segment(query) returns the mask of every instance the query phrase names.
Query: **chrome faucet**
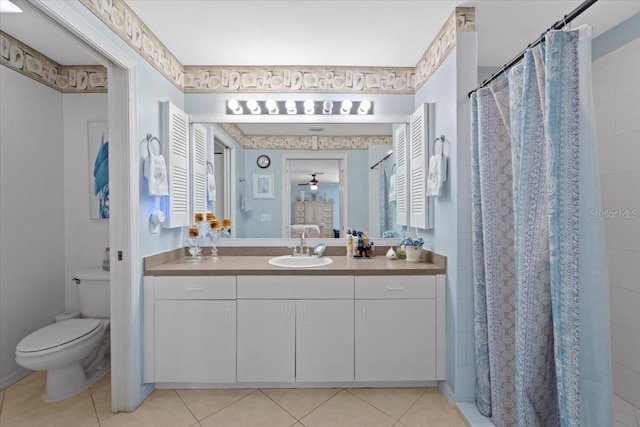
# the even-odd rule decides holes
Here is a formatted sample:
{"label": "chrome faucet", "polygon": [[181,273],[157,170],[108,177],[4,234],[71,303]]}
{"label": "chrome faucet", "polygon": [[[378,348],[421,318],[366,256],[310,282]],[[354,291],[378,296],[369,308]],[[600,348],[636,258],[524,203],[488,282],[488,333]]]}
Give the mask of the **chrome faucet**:
{"label": "chrome faucet", "polygon": [[[300,242],[299,247],[294,246],[288,248],[293,248],[293,256],[310,256],[310,253],[308,247],[306,247],[306,241],[307,233],[306,231],[303,231],[300,236]],[[305,253],[305,248],[306,248],[306,252]]]}
{"label": "chrome faucet", "polygon": [[300,238],[300,252],[303,252],[303,249],[306,245],[306,230],[305,230],[301,233]]}

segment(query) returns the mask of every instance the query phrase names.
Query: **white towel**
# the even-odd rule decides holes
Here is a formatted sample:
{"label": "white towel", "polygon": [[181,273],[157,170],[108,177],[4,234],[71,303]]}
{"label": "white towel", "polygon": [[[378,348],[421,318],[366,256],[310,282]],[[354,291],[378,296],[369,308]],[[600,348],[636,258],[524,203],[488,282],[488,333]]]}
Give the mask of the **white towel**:
{"label": "white towel", "polygon": [[207,175],[207,188],[208,200],[211,201],[216,202],[216,186],[215,175],[212,173],[208,172]]}
{"label": "white towel", "polygon": [[247,184],[246,180],[243,179],[241,182],[241,192],[240,207],[243,212],[249,212],[252,208],[252,197]]}
{"label": "white towel", "polygon": [[144,168],[144,175],[148,180],[149,195],[162,196],[169,194],[168,187],[168,183],[165,159],[162,155],[149,154],[145,161]]}
{"label": "white towel", "polygon": [[440,154],[437,154],[430,157],[429,162],[426,196],[437,197],[440,195],[443,183],[446,179],[446,160],[441,150]]}
{"label": "white towel", "polygon": [[396,191],[396,176],[394,173],[390,178],[389,192],[388,199],[389,202],[395,202],[397,198]]}

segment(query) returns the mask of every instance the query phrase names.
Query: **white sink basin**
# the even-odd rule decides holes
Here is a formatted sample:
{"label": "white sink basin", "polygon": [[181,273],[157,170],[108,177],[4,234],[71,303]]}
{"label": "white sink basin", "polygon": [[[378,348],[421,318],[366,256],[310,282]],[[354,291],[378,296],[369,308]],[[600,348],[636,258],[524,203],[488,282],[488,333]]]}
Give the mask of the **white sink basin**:
{"label": "white sink basin", "polygon": [[299,257],[295,257],[291,255],[286,255],[272,258],[267,262],[271,265],[279,267],[298,268],[304,268],[319,267],[329,265],[334,261],[331,258],[325,257],[303,256]]}

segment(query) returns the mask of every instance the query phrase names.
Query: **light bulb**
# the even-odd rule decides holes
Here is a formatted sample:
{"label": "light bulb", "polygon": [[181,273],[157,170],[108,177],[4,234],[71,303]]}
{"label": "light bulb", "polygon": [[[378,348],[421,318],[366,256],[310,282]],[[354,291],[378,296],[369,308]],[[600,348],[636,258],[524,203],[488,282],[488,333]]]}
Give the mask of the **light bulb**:
{"label": "light bulb", "polygon": [[350,100],[343,100],[341,104],[341,114],[350,114],[350,113],[352,106],[352,101]]}
{"label": "light bulb", "polygon": [[227,103],[228,108],[235,114],[242,114],[243,110],[239,103],[236,99],[229,99]]}
{"label": "light bulb", "polygon": [[261,112],[261,110],[258,103],[255,99],[249,99],[246,104],[248,109],[249,109],[252,114],[260,114]]}
{"label": "light bulb", "polygon": [[279,113],[279,109],[277,103],[274,99],[268,99],[265,104],[266,107],[269,114],[277,114]]}
{"label": "light bulb", "polygon": [[315,104],[313,100],[308,100],[304,101],[304,110],[305,114],[314,114],[315,110]]}
{"label": "light bulb", "polygon": [[360,102],[360,105],[358,110],[358,114],[363,115],[369,114],[368,113],[371,107],[371,102],[368,100],[364,100]]}
{"label": "light bulb", "polygon": [[285,104],[285,108],[286,108],[288,114],[295,114],[297,113],[296,102],[292,100],[287,100]]}
{"label": "light bulb", "polygon": [[318,185],[314,184],[311,184],[310,186],[310,190],[314,191],[318,190]]}
{"label": "light bulb", "polygon": [[323,114],[331,114],[333,109],[333,103],[331,100],[327,100],[323,102]]}

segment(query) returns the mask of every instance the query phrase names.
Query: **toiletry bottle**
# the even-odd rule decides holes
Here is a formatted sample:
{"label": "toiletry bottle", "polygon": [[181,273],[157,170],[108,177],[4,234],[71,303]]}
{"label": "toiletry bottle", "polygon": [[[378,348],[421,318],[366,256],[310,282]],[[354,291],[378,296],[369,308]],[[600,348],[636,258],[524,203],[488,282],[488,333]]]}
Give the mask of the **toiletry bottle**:
{"label": "toiletry bottle", "polygon": [[375,257],[375,249],[374,242],[371,242],[370,245],[370,255],[372,258]]}
{"label": "toiletry bottle", "polygon": [[346,236],[347,240],[346,249],[346,256],[353,256],[353,240],[352,233],[351,229],[347,229]]}

